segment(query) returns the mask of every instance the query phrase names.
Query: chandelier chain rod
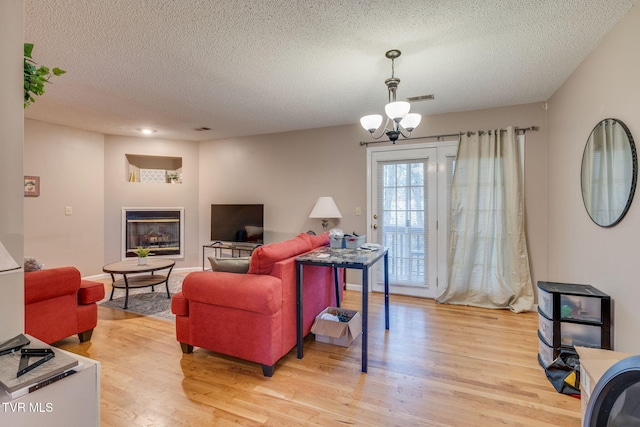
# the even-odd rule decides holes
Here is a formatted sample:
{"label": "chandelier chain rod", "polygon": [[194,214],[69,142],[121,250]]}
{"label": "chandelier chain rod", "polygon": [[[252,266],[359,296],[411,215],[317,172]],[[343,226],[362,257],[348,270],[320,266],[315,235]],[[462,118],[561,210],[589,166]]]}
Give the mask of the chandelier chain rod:
{"label": "chandelier chain rod", "polygon": [[[460,136],[464,134],[475,134],[478,132],[470,131],[469,131],[455,133],[425,136],[410,138],[406,138],[402,141],[410,141],[422,139],[436,139],[439,141],[443,138],[449,137]],[[516,127],[515,132],[519,134],[524,134],[528,131],[538,131],[540,127],[536,126],[532,126],[523,128]],[[361,146],[365,145],[389,142],[384,140],[374,141],[362,141],[358,144]],[[501,131],[506,131],[506,129],[498,129]],[[480,131],[482,133],[486,131]]]}

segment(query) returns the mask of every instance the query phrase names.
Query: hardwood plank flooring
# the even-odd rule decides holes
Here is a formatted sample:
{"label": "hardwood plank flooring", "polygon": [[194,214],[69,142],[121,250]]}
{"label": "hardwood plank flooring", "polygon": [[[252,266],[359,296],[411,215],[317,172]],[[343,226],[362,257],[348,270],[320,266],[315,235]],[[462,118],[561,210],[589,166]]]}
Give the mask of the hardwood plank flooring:
{"label": "hardwood plank flooring", "polygon": [[[367,374],[361,373],[361,337],[347,348],[314,342],[312,336],[306,337],[304,359],[296,359],[295,349],[277,363],[273,377],[265,379],[259,365],[196,348],[193,354],[183,355],[175,338],[175,324],[169,321],[136,315],[99,306],[99,320],[90,343],[79,343],[75,336],[55,344],[60,348],[101,361],[101,426],[198,426],[202,425],[287,426],[493,426],[497,425],[530,426],[580,426],[580,400],[555,392],[537,361],[537,317],[535,313],[515,314],[505,311],[437,304],[432,300],[391,295],[391,330],[384,331],[383,295],[374,293],[370,299],[369,365]],[[360,310],[360,292],[346,291],[343,307]]]}

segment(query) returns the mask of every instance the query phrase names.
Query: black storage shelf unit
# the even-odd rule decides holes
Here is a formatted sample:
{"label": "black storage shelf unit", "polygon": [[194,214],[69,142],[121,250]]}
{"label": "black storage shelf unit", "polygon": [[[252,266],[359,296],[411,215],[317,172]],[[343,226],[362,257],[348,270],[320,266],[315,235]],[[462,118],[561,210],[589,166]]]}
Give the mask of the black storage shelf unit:
{"label": "black storage shelf unit", "polygon": [[611,328],[611,300],[609,296],[590,285],[545,282],[541,281],[538,284],[538,300],[539,326],[538,330],[539,344],[539,362],[545,368],[557,357],[561,349],[571,349],[575,346],[612,349]]}

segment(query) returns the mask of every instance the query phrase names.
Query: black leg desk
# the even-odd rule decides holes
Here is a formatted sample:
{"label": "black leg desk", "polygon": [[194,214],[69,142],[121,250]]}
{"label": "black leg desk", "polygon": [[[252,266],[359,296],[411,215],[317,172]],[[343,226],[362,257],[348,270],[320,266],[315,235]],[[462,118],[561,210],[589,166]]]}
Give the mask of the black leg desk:
{"label": "black leg desk", "polygon": [[389,291],[388,268],[388,247],[377,251],[372,251],[356,249],[332,249],[325,247],[296,258],[297,282],[296,294],[297,326],[297,358],[303,358],[303,271],[304,265],[310,265],[334,268],[334,279],[338,298],[339,294],[337,275],[337,268],[344,268],[358,269],[362,271],[362,372],[367,372],[368,348],[368,291],[369,269],[380,260],[384,260],[384,276],[385,328],[389,330]]}

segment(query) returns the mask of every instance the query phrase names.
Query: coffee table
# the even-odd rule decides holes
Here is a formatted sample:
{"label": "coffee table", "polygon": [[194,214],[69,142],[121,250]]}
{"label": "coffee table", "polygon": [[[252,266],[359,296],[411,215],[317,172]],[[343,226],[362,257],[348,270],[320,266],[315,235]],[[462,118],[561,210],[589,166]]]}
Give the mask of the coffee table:
{"label": "coffee table", "polygon": [[[125,298],[124,309],[128,308],[129,289],[146,287],[151,286],[153,291],[155,291],[154,286],[166,283],[167,298],[171,298],[168,282],[171,271],[175,264],[175,261],[171,259],[147,257],[147,265],[138,265],[137,258],[130,259],[105,265],[103,271],[110,274],[112,279],[112,289],[110,299],[112,301],[115,288],[124,289],[126,293]],[[167,274],[154,274],[156,271],[168,269]],[[115,274],[123,275],[122,279],[116,280]],[[150,274],[141,274],[143,273],[152,273]]]}

